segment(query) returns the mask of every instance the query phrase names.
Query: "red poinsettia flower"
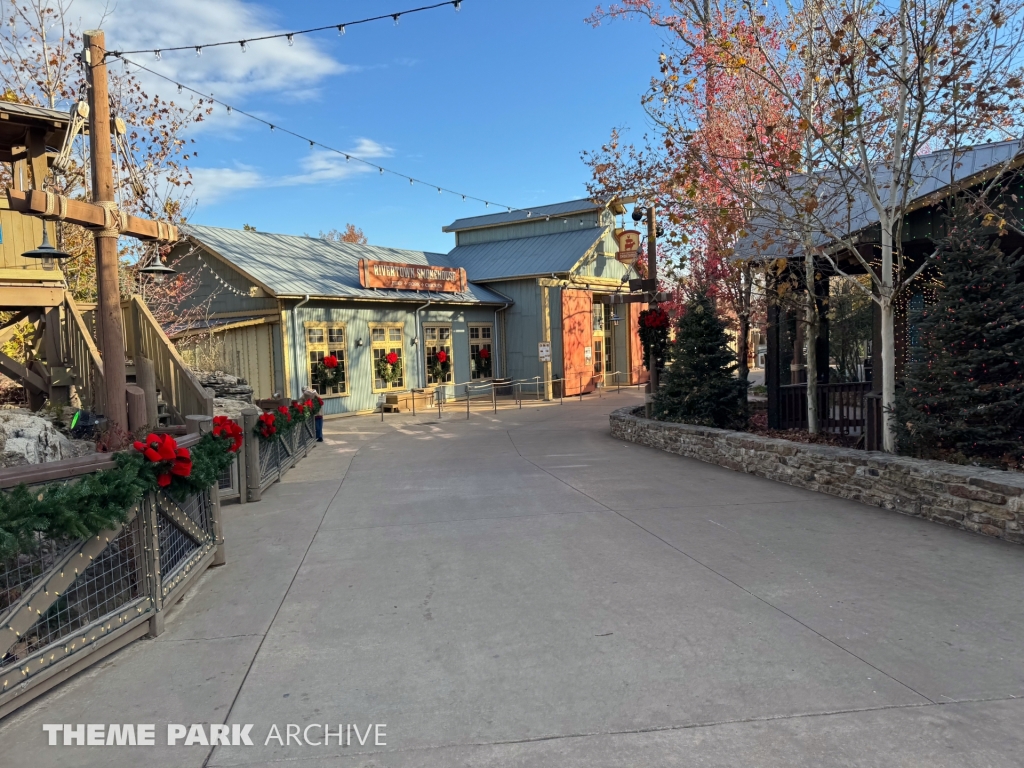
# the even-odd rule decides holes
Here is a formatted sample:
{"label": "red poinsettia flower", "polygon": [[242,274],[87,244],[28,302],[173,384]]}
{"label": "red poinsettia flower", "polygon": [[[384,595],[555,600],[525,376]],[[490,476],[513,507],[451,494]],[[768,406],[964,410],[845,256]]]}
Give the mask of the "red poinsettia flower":
{"label": "red poinsettia flower", "polygon": [[478,354],[480,358],[485,360],[489,359],[490,355],[490,351],[486,348],[481,348]]}
{"label": "red poinsettia flower", "polygon": [[304,408],[310,411],[312,411],[314,407],[314,405],[312,399],[307,399],[303,404]]}
{"label": "red poinsettia flower", "polygon": [[398,357],[397,353],[393,352],[389,352],[385,358],[389,365],[395,365],[398,361]]}
{"label": "red poinsettia flower", "polygon": [[164,473],[157,476],[157,483],[159,487],[163,488],[169,486],[172,481],[172,476],[168,473]]}
{"label": "red poinsettia flower", "polygon": [[323,399],[318,395],[316,398],[317,404],[322,407],[324,403]]}
{"label": "red poinsettia flower", "polygon": [[447,362],[448,358],[448,353],[444,350],[440,350],[437,354],[437,359],[439,363],[443,363]]}
{"label": "red poinsettia flower", "polygon": [[329,355],[324,357],[322,361],[324,366],[329,369],[334,369],[338,367],[338,358],[334,355]]}
{"label": "red poinsettia flower", "polygon": [[291,414],[289,408],[285,406],[279,406],[277,411],[286,417],[289,422],[291,421]]}
{"label": "red poinsettia flower", "polygon": [[171,467],[171,473],[178,476],[187,477],[191,474],[192,468],[192,462],[190,452],[184,448],[180,448],[176,451],[176,455]]}

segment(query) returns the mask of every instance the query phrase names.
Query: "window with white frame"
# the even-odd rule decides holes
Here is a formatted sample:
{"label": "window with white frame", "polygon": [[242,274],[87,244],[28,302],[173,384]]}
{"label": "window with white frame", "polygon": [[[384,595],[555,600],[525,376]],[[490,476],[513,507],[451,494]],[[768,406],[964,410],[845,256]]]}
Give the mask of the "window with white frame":
{"label": "window with white frame", "polygon": [[[380,392],[391,390],[403,389],[405,384],[403,346],[404,333],[402,324],[371,324],[370,332],[374,382],[373,391]],[[378,361],[393,354],[396,361],[398,376],[390,383],[378,377]]]}
{"label": "window with white frame", "polygon": [[427,375],[427,383],[435,385],[453,383],[454,364],[451,344],[452,334],[452,329],[450,325],[431,325],[424,325],[423,331],[424,335],[424,351]]}
{"label": "window with white frame", "polygon": [[470,365],[471,380],[492,378],[494,369],[493,352],[493,326],[489,324],[470,324],[468,330],[469,335]]}
{"label": "window with white frame", "polygon": [[[323,397],[347,395],[347,356],[345,330],[345,325],[338,323],[305,323],[309,380],[311,388]],[[333,357],[338,365],[329,371],[334,370],[333,383],[327,384],[321,380],[320,364],[328,357]]]}

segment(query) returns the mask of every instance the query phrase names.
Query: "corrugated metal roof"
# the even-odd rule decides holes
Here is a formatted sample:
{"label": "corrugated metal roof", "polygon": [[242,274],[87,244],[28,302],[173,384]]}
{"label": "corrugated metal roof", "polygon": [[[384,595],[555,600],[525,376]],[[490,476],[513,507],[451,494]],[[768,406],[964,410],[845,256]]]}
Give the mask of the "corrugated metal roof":
{"label": "corrugated metal roof", "polygon": [[601,238],[605,231],[605,227],[589,227],[584,229],[563,233],[482,243],[457,247],[447,255],[451,265],[465,267],[470,279],[478,282],[482,281],[569,272]]}
{"label": "corrugated metal roof", "polygon": [[460,230],[500,225],[522,221],[538,217],[562,215],[600,210],[605,207],[606,203],[600,202],[596,203],[589,199],[580,199],[521,210],[460,219],[441,229],[445,232],[454,232]]}
{"label": "corrugated metal roof", "polygon": [[[358,274],[358,260],[365,259],[437,266],[453,266],[448,257],[442,254],[349,243],[340,243],[314,238],[203,226],[185,225],[181,230],[279,296],[301,296],[308,294],[314,297],[418,301],[426,298],[423,292],[382,289],[368,289],[361,287]],[[469,285],[466,294],[429,294],[436,301],[462,303],[507,303],[499,295],[479,286]]]}
{"label": "corrugated metal roof", "polygon": [[[811,182],[817,186],[818,208],[815,212],[815,245],[826,246],[840,236],[854,234],[879,223],[878,215],[868,196],[851,180],[844,183],[836,174],[822,174],[811,178],[793,177],[794,192],[778,203],[778,211],[767,211],[753,220],[746,228],[750,234],[737,245],[735,258],[783,256],[797,248],[798,233],[792,232],[793,209],[787,203],[798,194],[800,187]],[[950,187],[1011,161],[1024,149],[1024,141],[1015,140],[959,149],[955,155],[951,149],[915,157],[910,171],[914,184],[908,197],[910,209],[934,204],[948,193]],[[875,171],[876,184],[883,196],[892,175],[891,169],[883,168]]]}

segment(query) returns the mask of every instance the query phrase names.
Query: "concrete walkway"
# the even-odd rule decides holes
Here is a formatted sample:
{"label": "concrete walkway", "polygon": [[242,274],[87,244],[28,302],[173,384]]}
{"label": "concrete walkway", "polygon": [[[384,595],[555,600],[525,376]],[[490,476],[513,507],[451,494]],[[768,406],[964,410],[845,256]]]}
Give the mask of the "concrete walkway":
{"label": "concrete walkway", "polygon": [[[610,439],[607,413],[640,397],[626,392],[601,399],[472,415],[360,417],[326,422],[326,441],[255,505],[225,507],[229,565],[209,572],[173,613],[161,638],[136,643],[0,724],[0,766],[50,766],[441,766],[679,766],[821,768],[825,766],[1021,766],[1024,751],[1024,548]],[[166,723],[252,723],[253,747],[47,747],[42,723],[156,723],[157,743],[165,742]],[[263,746],[272,723],[285,735],[288,724],[386,723],[386,746]]]}

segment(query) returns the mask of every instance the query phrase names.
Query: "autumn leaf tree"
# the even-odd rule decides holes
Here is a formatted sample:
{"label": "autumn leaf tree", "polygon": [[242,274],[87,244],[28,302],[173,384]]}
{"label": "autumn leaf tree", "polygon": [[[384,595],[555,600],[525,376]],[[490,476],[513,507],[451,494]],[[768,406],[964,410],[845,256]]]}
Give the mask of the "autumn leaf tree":
{"label": "autumn leaf tree", "polygon": [[[120,117],[127,126],[126,144],[115,147],[115,195],[120,209],[131,214],[183,224],[193,209],[191,201],[192,182],[187,163],[196,155],[192,141],[183,135],[189,126],[205,119],[212,107],[202,100],[168,100],[147,91],[126,63],[109,68],[112,117]],[[69,109],[75,102],[86,99],[86,74],[76,56],[82,49],[81,31],[70,0],[4,0],[0,8],[0,88],[4,100],[56,109]],[[143,292],[158,321],[181,320],[179,301],[198,287],[198,276],[181,273],[161,284],[151,284],[137,270],[157,256],[156,247],[127,239],[121,241],[121,291],[124,296]],[[96,301],[95,253],[91,234],[80,226],[58,221],[58,246],[72,257],[61,264],[70,292],[79,301]],[[87,140],[78,137],[63,172],[51,169],[44,184],[47,189],[73,199],[91,200]],[[11,168],[0,168],[0,184],[11,186]]]}
{"label": "autumn leaf tree", "polygon": [[341,242],[359,244],[366,244],[368,241],[363,231],[352,224],[348,223],[343,231],[335,229],[326,232],[320,231],[319,238],[333,242]]}

